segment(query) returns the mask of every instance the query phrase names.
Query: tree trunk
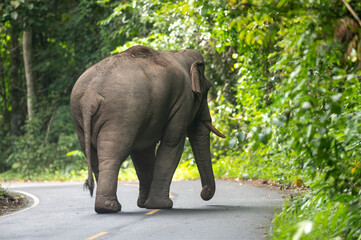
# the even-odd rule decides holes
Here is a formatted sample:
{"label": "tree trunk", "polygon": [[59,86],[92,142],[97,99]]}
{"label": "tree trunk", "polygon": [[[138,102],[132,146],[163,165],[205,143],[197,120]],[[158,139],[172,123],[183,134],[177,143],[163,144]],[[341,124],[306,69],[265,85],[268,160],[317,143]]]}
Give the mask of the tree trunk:
{"label": "tree trunk", "polygon": [[11,71],[10,69],[11,77],[11,102],[10,125],[10,135],[15,136],[19,134],[20,110],[19,101],[20,103],[21,98],[21,94],[19,90],[17,88],[19,81],[19,76],[18,74],[19,70],[20,54],[18,34],[14,28],[13,29],[11,33],[11,41],[12,45],[11,54]]}
{"label": "tree trunk", "polygon": [[34,104],[35,100],[34,81],[32,67],[32,31],[30,27],[29,29],[24,31],[23,34],[23,54],[25,71],[27,90],[27,104],[28,114],[29,120],[32,120],[34,115]]}
{"label": "tree trunk", "polygon": [[2,80],[1,84],[2,90],[0,94],[2,99],[3,99],[4,108],[2,114],[3,121],[2,122],[2,126],[4,127],[5,131],[8,129],[8,103],[6,91],[6,80],[3,68],[3,61],[0,57],[0,80]]}

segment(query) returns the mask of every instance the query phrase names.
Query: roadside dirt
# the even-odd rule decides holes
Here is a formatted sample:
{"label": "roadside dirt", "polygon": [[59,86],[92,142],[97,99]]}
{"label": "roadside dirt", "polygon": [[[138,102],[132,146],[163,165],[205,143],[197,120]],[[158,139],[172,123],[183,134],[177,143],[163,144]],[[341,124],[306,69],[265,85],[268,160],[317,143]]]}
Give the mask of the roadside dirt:
{"label": "roadside dirt", "polygon": [[[284,193],[286,197],[299,195],[304,193],[308,191],[310,187],[301,186],[297,186],[297,184],[293,184],[289,183],[285,184],[285,183],[282,184],[276,181],[260,179],[251,179],[245,180],[238,178],[234,179],[228,179],[234,181],[246,184],[250,184],[254,186],[259,187],[267,188],[280,191]],[[226,179],[222,179],[225,180],[227,180]]]}
{"label": "roadside dirt", "polygon": [[16,193],[11,193],[3,191],[4,192],[0,191],[0,216],[12,212],[19,210],[25,207],[27,204],[28,203],[27,198],[20,194]]}

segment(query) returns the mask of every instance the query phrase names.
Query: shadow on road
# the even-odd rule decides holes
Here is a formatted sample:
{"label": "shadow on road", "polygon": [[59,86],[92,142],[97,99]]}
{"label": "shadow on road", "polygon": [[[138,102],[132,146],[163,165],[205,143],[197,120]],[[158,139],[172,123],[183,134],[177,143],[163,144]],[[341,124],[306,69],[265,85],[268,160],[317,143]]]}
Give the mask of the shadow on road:
{"label": "shadow on road", "polygon": [[[201,208],[180,208],[164,209],[152,215],[168,214],[166,215],[186,215],[193,214],[191,215],[199,214],[220,213],[228,211],[237,212],[252,213],[252,212],[256,213],[263,212],[272,212],[276,209],[275,206],[247,206],[227,205],[208,205]],[[150,208],[149,210],[129,211],[122,211],[118,213],[110,214],[105,214],[112,216],[116,215],[123,216],[137,216],[144,215],[148,212],[152,211]]]}
{"label": "shadow on road", "polygon": [[222,212],[228,211],[237,212],[246,212],[250,213],[251,212],[268,211],[272,211],[276,208],[273,206],[245,206],[225,205],[208,205],[207,207],[201,208],[176,208],[169,210],[169,212],[179,214],[204,214]]}

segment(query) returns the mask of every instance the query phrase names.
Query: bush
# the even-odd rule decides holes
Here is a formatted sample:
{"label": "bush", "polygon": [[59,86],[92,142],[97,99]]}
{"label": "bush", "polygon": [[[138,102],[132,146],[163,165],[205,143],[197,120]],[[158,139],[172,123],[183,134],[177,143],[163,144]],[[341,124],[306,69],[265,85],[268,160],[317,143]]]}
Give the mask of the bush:
{"label": "bush", "polygon": [[[74,170],[80,170],[85,168],[86,162],[82,155],[67,155],[67,153],[80,148],[75,130],[72,125],[70,113],[64,113],[64,108],[60,108],[54,115],[52,120],[53,128],[51,128],[49,123],[45,124],[40,118],[36,118],[32,121],[28,121],[23,130],[24,134],[21,136],[11,138],[12,144],[8,151],[9,155],[6,159],[6,163],[11,166],[11,172],[16,173],[21,178],[31,179],[37,176],[36,175],[45,173],[54,174],[58,172],[65,174]],[[46,127],[47,131],[44,131],[45,125]],[[67,107],[68,111],[69,112],[69,107]]]}
{"label": "bush", "polygon": [[353,196],[342,194],[338,194],[332,198],[328,195],[321,191],[303,196],[294,197],[287,201],[282,212],[276,216],[274,220],[273,233],[272,239],[290,239],[294,240],[305,239],[360,239],[361,235],[361,217],[360,213],[361,209],[361,201],[360,197]]}

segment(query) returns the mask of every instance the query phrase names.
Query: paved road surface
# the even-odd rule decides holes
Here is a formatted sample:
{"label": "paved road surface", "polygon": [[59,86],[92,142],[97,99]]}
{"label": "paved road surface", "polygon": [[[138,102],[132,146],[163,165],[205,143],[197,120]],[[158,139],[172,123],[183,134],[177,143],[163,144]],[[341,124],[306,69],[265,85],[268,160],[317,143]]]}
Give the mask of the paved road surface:
{"label": "paved road surface", "polygon": [[89,197],[89,192],[83,191],[81,183],[1,183],[10,190],[18,190],[34,194],[39,200],[39,204],[34,208],[10,216],[0,217],[0,239],[133,239],[242,239],[246,240],[259,239],[264,239],[276,210],[281,207],[283,202],[282,194],[277,191],[258,187],[243,183],[228,181],[216,181],[217,187],[216,194],[212,200],[205,202],[199,197],[201,186],[200,181],[176,181],[172,183],[171,192],[174,204],[174,208],[170,210],[154,210],[141,209],[136,206],[138,190],[138,182],[120,182],[118,188],[118,198],[122,205],[122,212],[114,214],[96,214],[93,209],[94,199]]}

